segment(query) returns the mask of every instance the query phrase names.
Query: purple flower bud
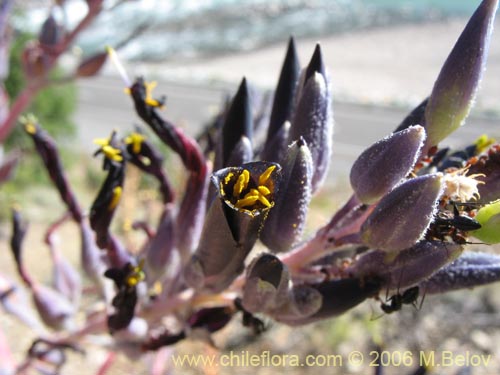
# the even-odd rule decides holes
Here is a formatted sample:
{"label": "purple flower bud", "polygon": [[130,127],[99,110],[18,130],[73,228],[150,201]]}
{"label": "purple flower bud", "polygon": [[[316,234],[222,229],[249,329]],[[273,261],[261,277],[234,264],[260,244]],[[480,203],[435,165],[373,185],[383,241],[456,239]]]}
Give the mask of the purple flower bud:
{"label": "purple flower bud", "polygon": [[303,137],[311,151],[314,169],[312,183],[312,193],[316,192],[326,176],[331,157],[332,147],[333,122],[331,96],[331,89],[329,79],[324,66],[320,48],[318,44],[309,65],[304,74],[304,86],[300,88],[298,101],[289,135],[289,143],[297,140],[301,137]]}
{"label": "purple flower bud", "polygon": [[252,262],[247,271],[245,284],[243,291],[242,305],[249,313],[264,312],[271,311],[285,302],[288,296],[289,283],[290,279],[287,267],[276,257],[270,254],[262,254]]}
{"label": "purple flower bud", "polygon": [[400,251],[394,259],[388,259],[387,252],[380,250],[372,250],[360,255],[345,271],[349,276],[361,279],[368,278],[378,278],[381,282],[381,287],[391,289],[405,288],[416,284],[429,277],[442,267],[454,260],[462,253],[463,246],[458,244],[439,241],[421,241],[410,248]]}
{"label": "purple flower bud", "polygon": [[252,160],[243,160],[242,157],[234,153],[239,150],[235,150],[236,145],[238,144],[243,136],[247,138],[251,144],[253,136],[253,125],[252,112],[250,100],[250,96],[245,78],[244,77],[233,99],[225,119],[222,130],[222,158],[217,158],[223,163],[215,167],[225,167],[238,164],[229,164],[230,160],[235,161],[241,160],[240,164]]}
{"label": "purple flower bud", "polygon": [[280,252],[288,250],[301,239],[304,228],[311,196],[311,188],[313,168],[311,155],[308,146],[302,138],[289,147],[286,155],[282,164],[283,169],[280,192],[277,197],[275,207],[270,211],[260,237],[263,243],[274,252]]}
{"label": "purple flower bud", "polygon": [[500,279],[500,256],[494,254],[470,252],[464,252],[461,256],[452,263],[437,272],[426,281],[422,282],[420,286],[425,292],[430,294],[443,293],[450,291],[467,288],[471,288],[499,281]]}
{"label": "purple flower bud", "polygon": [[52,13],[47,17],[47,18],[42,25],[40,33],[38,38],[41,45],[45,47],[45,46],[52,47],[58,44],[62,39],[63,35],[63,31],[61,26],[57,22]]}
{"label": "purple flower bud", "polygon": [[461,126],[468,115],[471,108],[485,67],[495,15],[499,0],[483,0],[480,5],[470,19],[443,66],[434,86],[427,105],[425,115],[425,125],[427,133],[426,149],[436,145],[447,136]]}
{"label": "purple flower bud", "polygon": [[374,203],[390,191],[404,179],[412,169],[419,156],[422,145],[425,138],[425,132],[423,127],[417,125],[392,134],[377,142],[364,151],[354,163],[351,169],[350,176],[351,185],[353,189],[360,201],[366,204]]}
{"label": "purple flower bud", "polygon": [[274,206],[279,186],[281,168],[278,164],[265,162],[254,162],[237,167],[225,168],[214,173],[212,180],[218,191],[219,198],[214,201],[208,211],[199,245],[185,273],[186,278],[189,284],[195,287],[209,289],[215,293],[226,288],[243,269],[243,262],[255,243],[267,213]]}
{"label": "purple flower bud", "polygon": [[108,53],[106,52],[102,52],[90,56],[84,60],[80,62],[79,66],[77,67],[76,74],[77,77],[92,77],[98,74],[106,62],[107,61]]}
{"label": "purple flower bud", "polygon": [[443,176],[440,174],[426,175],[407,180],[382,198],[373,211],[363,224],[360,232],[363,243],[373,248],[381,249],[389,252],[409,248],[422,239],[434,216],[437,203],[443,192]]}
{"label": "purple flower bud", "polygon": [[290,122],[292,118],[295,94],[296,93],[300,70],[300,64],[297,56],[294,39],[290,38],[287,51],[274,97],[266,141],[261,157],[262,160],[268,161],[281,162],[281,154],[286,150],[287,144],[281,140],[288,140],[283,137],[283,133],[287,138],[289,133],[282,130],[286,122]]}
{"label": "purple flower bud", "polygon": [[363,242],[370,247],[387,251],[402,250],[412,246],[423,237],[433,218],[437,203],[443,192],[442,181],[443,177],[441,173],[432,175],[426,175],[408,180],[395,188],[380,201],[361,227],[361,237]]}
{"label": "purple flower bud", "polygon": [[63,169],[58,150],[54,141],[40,126],[37,121],[33,116],[28,116],[22,120],[26,132],[31,136],[37,151],[43,162],[51,179],[58,191],[62,200],[67,206],[75,221],[80,222],[82,219],[82,213],[75,196],[67,180],[67,178]]}

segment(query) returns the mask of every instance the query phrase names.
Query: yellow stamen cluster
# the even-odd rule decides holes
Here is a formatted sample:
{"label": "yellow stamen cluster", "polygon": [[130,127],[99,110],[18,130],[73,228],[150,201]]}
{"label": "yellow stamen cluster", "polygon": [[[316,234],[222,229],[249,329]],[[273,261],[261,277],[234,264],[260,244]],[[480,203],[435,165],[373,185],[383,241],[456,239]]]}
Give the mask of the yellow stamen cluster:
{"label": "yellow stamen cluster", "polygon": [[93,142],[101,147],[101,150],[107,159],[114,161],[121,162],[123,159],[120,149],[114,147],[110,145],[111,139],[109,138],[101,138],[99,139],[94,139],[94,141]]}
{"label": "yellow stamen cluster", "polygon": [[136,154],[140,153],[143,141],[145,140],[145,136],[138,132],[134,132],[125,138],[125,142],[127,145],[131,144],[132,146],[132,151],[135,155]]}
{"label": "yellow stamen cluster", "polygon": [[240,173],[229,172],[221,182],[221,191],[224,196],[226,191],[233,193],[228,197],[226,197],[235,208],[242,209],[250,212],[256,209],[271,208],[274,204],[271,197],[274,190],[274,185],[271,176],[276,167],[274,165],[267,168],[258,178],[256,183],[251,178],[249,170],[245,169]]}
{"label": "yellow stamen cluster", "polygon": [[128,287],[133,287],[137,285],[141,281],[145,280],[145,274],[143,270],[144,262],[143,258],[141,260],[137,266],[132,267],[129,273],[126,278],[125,282]]}

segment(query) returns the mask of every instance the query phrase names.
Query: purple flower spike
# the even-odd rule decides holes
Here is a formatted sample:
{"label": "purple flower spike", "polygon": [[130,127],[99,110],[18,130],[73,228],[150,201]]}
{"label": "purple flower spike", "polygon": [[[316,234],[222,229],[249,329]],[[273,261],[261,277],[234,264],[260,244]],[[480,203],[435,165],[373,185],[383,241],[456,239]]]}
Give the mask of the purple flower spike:
{"label": "purple flower spike", "polygon": [[436,241],[421,241],[412,247],[401,251],[394,259],[387,259],[387,252],[380,250],[372,250],[363,254],[348,267],[345,272],[352,277],[363,279],[364,278],[376,278],[380,280],[382,288],[395,289],[408,287],[416,284],[429,277],[442,267],[456,259],[462,252],[464,246],[457,244],[448,242]]}
{"label": "purple flower spike", "polygon": [[311,150],[314,168],[311,188],[313,193],[317,191],[326,176],[331,157],[332,147],[333,119],[331,103],[332,99],[329,77],[324,65],[320,47],[317,45],[309,65],[303,74],[304,85],[299,89],[298,100],[289,136],[289,144],[297,140],[302,136]]}
{"label": "purple flower spike", "polygon": [[468,115],[473,103],[485,66],[488,53],[490,38],[493,27],[493,23],[498,5],[498,0],[483,0],[480,5],[470,19],[443,66],[434,86],[427,105],[425,115],[427,136],[426,149],[436,145],[448,135],[461,126]]}
{"label": "purple flower spike", "polygon": [[283,126],[292,119],[294,100],[300,73],[300,64],[298,60],[294,39],[290,38],[287,51],[274,97],[266,141],[263,151],[261,156],[262,160],[268,161],[281,162],[281,154],[285,152],[287,145],[288,132],[283,130]]}
{"label": "purple flower spike", "polygon": [[199,245],[185,273],[186,278],[189,284],[195,287],[209,289],[214,292],[219,292],[229,285],[236,276],[242,272],[244,260],[255,243],[268,211],[274,206],[280,179],[281,168],[277,163],[254,162],[237,167],[225,168],[214,173],[212,180],[218,191],[219,199],[214,201],[208,211]]}
{"label": "purple flower spike", "polygon": [[246,280],[243,291],[242,306],[249,312],[253,313],[270,311],[283,304],[288,296],[289,273],[287,268],[276,256],[269,254],[263,254],[252,262],[247,271]]}
{"label": "purple flower spike", "polygon": [[[253,155],[247,153],[252,150],[251,146],[253,135],[253,123],[250,96],[246,79],[244,77],[233,99],[225,119],[222,129],[222,142],[220,151],[222,156],[216,157],[216,167],[219,168],[242,164],[251,161]],[[246,143],[251,143],[249,148]]]}
{"label": "purple flower spike", "polygon": [[425,138],[425,131],[423,127],[417,125],[392,134],[372,145],[361,154],[355,162],[351,169],[350,176],[351,185],[356,195],[360,201],[366,204],[374,203],[400,183],[402,179],[406,177],[413,167],[419,156],[422,145]]}
{"label": "purple flower spike", "polygon": [[270,212],[263,229],[260,238],[265,245],[274,252],[282,252],[288,250],[301,239],[311,198],[311,188],[313,168],[311,154],[304,140],[301,138],[289,147],[284,161],[282,165],[283,169],[280,193],[277,197],[275,206]]}
{"label": "purple flower spike", "polygon": [[381,200],[361,227],[361,236],[363,243],[371,247],[389,251],[396,251],[411,247],[422,238],[433,219],[437,203],[443,192],[442,174],[426,175],[408,180],[395,188]]}
{"label": "purple flower spike", "polygon": [[464,252],[461,256],[452,263],[437,272],[430,278],[426,281],[420,284],[420,287],[427,293],[433,294],[446,292],[460,289],[471,288],[495,282],[500,281],[500,256],[488,253]]}

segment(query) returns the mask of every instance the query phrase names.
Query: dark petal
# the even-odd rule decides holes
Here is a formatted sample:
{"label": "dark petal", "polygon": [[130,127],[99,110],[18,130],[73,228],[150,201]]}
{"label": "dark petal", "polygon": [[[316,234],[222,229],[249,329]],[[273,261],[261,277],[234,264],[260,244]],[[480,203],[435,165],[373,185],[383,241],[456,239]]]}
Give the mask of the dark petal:
{"label": "dark petal", "polygon": [[405,178],[412,169],[420,154],[420,150],[423,144],[425,137],[425,132],[423,127],[417,125],[392,134],[369,147],[360,155],[354,163],[351,169],[350,176],[351,185],[354,191],[361,202],[368,204],[374,203],[391,190]]}
{"label": "dark petal", "polygon": [[134,313],[137,300],[137,292],[135,288],[122,288],[118,293],[113,299],[112,303],[116,311],[108,317],[108,328],[111,334],[117,331],[124,329],[129,325],[134,317]]}
{"label": "dark petal", "polygon": [[443,66],[434,86],[427,105],[425,115],[425,125],[428,137],[426,141],[427,149],[437,144],[452,132],[462,125],[472,106],[486,63],[489,47],[490,38],[493,27],[493,23],[498,5],[498,0],[483,0],[465,27]]}
{"label": "dark petal", "polygon": [[244,77],[233,99],[230,107],[226,116],[222,130],[222,167],[230,166],[229,161],[233,153],[234,148],[244,135],[251,143],[253,136],[253,127],[252,110],[250,100],[250,96],[247,85],[246,79]]}
{"label": "dark petal", "polygon": [[125,165],[123,162],[118,164],[111,164],[106,178],[99,192],[92,205],[89,218],[91,228],[96,232],[96,243],[102,250],[108,246],[109,238],[109,227],[117,206],[121,198],[125,174]]}
{"label": "dark petal", "polygon": [[406,129],[411,126],[416,125],[420,125],[425,127],[425,111],[429,98],[426,98],[416,107],[412,110],[396,129],[394,132],[397,132]]}
{"label": "dark petal", "polygon": [[444,268],[437,272],[430,278],[420,284],[421,288],[427,293],[433,294],[438,293],[442,293],[455,290],[475,287],[499,281],[500,279],[500,256],[494,254],[470,252],[464,252],[458,259]]}
{"label": "dark petal", "polygon": [[443,178],[441,174],[422,176],[408,180],[397,187],[381,199],[373,211],[363,224],[361,228],[361,236],[363,243],[373,248],[377,248],[391,252],[411,247],[422,238],[434,217],[437,203],[443,192],[442,182]]}
{"label": "dark petal", "polygon": [[284,125],[286,121],[290,122],[292,117],[295,95],[300,72],[300,64],[297,56],[294,39],[290,38],[287,51],[280,75],[277,87],[275,92],[266,141],[262,155],[262,160],[279,162],[281,160],[270,156],[275,154],[275,145],[271,144]]}
{"label": "dark petal", "polygon": [[189,317],[188,322],[189,325],[192,329],[197,328],[203,328],[212,333],[217,331],[225,327],[232,317],[233,313],[230,308],[226,307],[216,307],[212,308],[205,308],[198,311]]}

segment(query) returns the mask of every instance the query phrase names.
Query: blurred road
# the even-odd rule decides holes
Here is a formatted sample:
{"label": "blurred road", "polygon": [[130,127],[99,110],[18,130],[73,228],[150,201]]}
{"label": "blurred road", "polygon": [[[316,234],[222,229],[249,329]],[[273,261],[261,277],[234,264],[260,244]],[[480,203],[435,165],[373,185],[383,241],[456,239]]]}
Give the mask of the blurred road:
{"label": "blurred road", "polygon": [[[78,81],[79,91],[79,104],[75,119],[79,132],[79,141],[85,150],[91,151],[95,149],[92,139],[108,136],[112,129],[117,129],[122,133],[129,131],[134,123],[140,124],[141,120],[135,115],[131,99],[123,92],[124,84],[118,77],[103,76],[91,79]],[[408,109],[368,106],[359,104],[334,102],[335,129],[333,159],[333,179],[344,178],[357,155],[367,146],[391,132],[408,113]],[[213,116],[226,95],[232,88],[223,85],[205,86],[194,86],[170,82],[159,82],[156,91],[158,95],[165,93],[167,97],[167,106],[164,115],[191,135],[196,135],[202,128],[203,124]],[[446,145],[458,146],[470,143],[478,136],[485,133],[500,140],[500,120],[476,116],[473,111],[465,126],[451,136]]]}

